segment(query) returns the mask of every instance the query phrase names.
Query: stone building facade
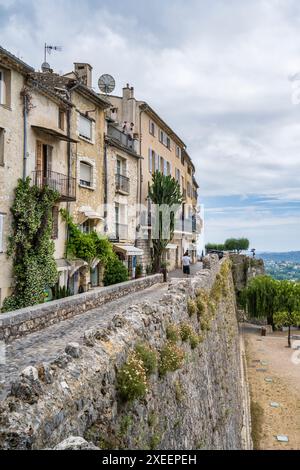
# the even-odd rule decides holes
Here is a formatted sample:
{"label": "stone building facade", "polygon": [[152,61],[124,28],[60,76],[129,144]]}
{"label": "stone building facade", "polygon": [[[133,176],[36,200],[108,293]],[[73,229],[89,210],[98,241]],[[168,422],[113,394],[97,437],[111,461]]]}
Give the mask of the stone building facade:
{"label": "stone building facade", "polygon": [[134,278],[138,273],[137,268],[142,262],[143,250],[135,246],[137,222],[136,221],[138,198],[138,174],[140,159],[138,152],[138,141],[120,131],[108,118],[107,120],[106,144],[105,145],[107,175],[106,173],[107,202],[106,219],[105,232],[113,243],[115,251],[128,269],[130,277]]}
{"label": "stone building facade", "polygon": [[59,96],[36,80],[32,68],[22,63],[7,51],[0,49],[0,67],[10,79],[5,85],[7,102],[0,105],[0,127],[4,132],[3,147],[3,163],[0,167],[0,186],[1,240],[2,247],[0,255],[1,268],[0,273],[1,304],[4,298],[9,295],[14,281],[12,277],[12,260],[6,256],[7,244],[7,239],[11,231],[12,218],[10,212],[14,199],[14,191],[20,178],[30,177],[33,184],[41,188],[46,185],[58,191],[60,195],[59,201],[53,209],[53,225],[52,236],[55,246],[55,255],[59,276],[59,286],[64,286],[67,282],[65,255],[66,227],[60,216],[60,209],[65,208],[69,201],[75,200],[76,194],[75,181],[68,169],[68,157],[67,146],[77,142],[66,134],[66,116],[72,106],[68,100]]}
{"label": "stone building facade", "polygon": [[110,113],[117,126],[121,129],[129,128],[131,133],[139,142],[140,153],[141,157],[139,169],[139,184],[138,199],[141,206],[141,227],[137,237],[136,245],[144,250],[143,261],[144,269],[151,260],[151,223],[147,214],[150,210],[148,196],[148,189],[155,171],[160,171],[175,178],[179,182],[183,198],[183,203],[177,214],[177,220],[175,229],[174,238],[167,247],[167,259],[170,270],[181,266],[181,259],[184,251],[188,250],[196,262],[196,251],[197,235],[195,222],[197,213],[195,197],[196,191],[195,168],[186,150],[186,145],[181,139],[168,125],[147,103],[137,100],[134,95],[134,89],[127,84],[123,91],[122,96],[109,96],[112,105]]}

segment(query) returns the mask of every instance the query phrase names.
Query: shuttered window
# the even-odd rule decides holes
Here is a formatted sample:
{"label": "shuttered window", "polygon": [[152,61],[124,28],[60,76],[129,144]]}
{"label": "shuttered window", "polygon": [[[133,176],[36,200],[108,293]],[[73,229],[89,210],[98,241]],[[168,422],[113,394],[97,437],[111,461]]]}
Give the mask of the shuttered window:
{"label": "shuttered window", "polygon": [[80,162],[80,184],[84,186],[91,187],[92,185],[92,166],[84,162]]}
{"label": "shuttered window", "polygon": [[0,214],[0,253],[4,251],[4,219],[4,215],[2,214]]}
{"label": "shuttered window", "polygon": [[5,130],[2,128],[0,128],[0,165],[3,166],[4,164],[4,138]]}
{"label": "shuttered window", "polygon": [[150,147],[148,150],[148,166],[149,172],[151,175],[152,171],[152,151]]}
{"label": "shuttered window", "polygon": [[80,115],[79,116],[79,135],[89,140],[92,140],[92,121],[84,116]]}
{"label": "shuttered window", "polygon": [[59,210],[57,206],[54,206],[52,210],[52,239],[57,239],[58,237],[58,226],[59,214]]}
{"label": "shuttered window", "polygon": [[5,75],[3,70],[0,70],[0,104],[6,104],[6,86],[4,77]]}

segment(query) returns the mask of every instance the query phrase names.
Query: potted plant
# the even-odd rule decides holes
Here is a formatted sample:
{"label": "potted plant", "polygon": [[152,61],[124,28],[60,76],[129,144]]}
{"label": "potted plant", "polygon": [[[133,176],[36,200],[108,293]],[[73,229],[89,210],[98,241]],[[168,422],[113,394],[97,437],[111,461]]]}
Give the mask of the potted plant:
{"label": "potted plant", "polygon": [[163,278],[164,282],[167,282],[167,276],[168,272],[167,268],[169,264],[170,263],[163,261],[165,262],[161,262],[161,267],[160,271],[163,275]]}
{"label": "potted plant", "polygon": [[142,266],[141,264],[137,264],[135,270],[135,278],[137,279],[141,277],[142,277],[142,270],[143,272]]}

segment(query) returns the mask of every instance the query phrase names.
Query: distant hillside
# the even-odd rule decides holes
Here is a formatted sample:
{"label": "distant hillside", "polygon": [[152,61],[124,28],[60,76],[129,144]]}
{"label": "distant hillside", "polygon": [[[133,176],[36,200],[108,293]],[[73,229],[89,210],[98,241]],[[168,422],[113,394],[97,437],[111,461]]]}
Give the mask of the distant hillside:
{"label": "distant hillside", "polygon": [[300,263],[300,251],[291,251],[289,252],[280,252],[282,253],[276,252],[259,252],[257,253],[257,257],[259,257],[266,261],[283,262],[289,262]]}
{"label": "distant hillside", "polygon": [[266,273],[270,275],[275,279],[282,280],[289,280],[300,281],[300,251],[293,251],[289,252],[284,252],[280,253],[274,252],[266,253],[268,252],[261,253],[257,253],[257,258],[262,258],[265,265]]}

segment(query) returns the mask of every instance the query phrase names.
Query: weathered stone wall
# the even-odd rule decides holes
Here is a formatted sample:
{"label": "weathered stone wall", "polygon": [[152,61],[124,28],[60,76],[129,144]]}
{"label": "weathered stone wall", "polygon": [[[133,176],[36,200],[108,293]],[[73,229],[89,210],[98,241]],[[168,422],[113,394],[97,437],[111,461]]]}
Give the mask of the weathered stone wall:
{"label": "weathered stone wall", "polygon": [[[220,263],[216,260],[194,277],[186,280],[171,280],[168,291],[159,302],[142,302],[115,316],[110,325],[105,331],[96,329],[84,332],[84,344],[80,347],[70,344],[66,349],[66,353],[49,365],[41,364],[26,369],[12,387],[12,395],[5,400],[1,406],[0,437],[0,449],[34,449],[53,448],[70,436],[80,436],[102,448],[133,449],[242,449],[243,414],[238,331],[234,290],[231,272],[226,259]],[[138,341],[149,344],[158,354],[166,343],[166,329],[168,325],[180,325],[181,321],[187,324],[202,337],[202,342],[193,350],[188,342],[178,341],[177,346],[185,351],[185,359],[181,368],[162,377],[155,373],[150,376],[146,397],[128,404],[120,401],[116,387],[116,374]],[[188,305],[188,299],[198,299],[207,297],[210,315],[204,324],[202,315],[192,314]]]}
{"label": "weathered stone wall", "polygon": [[47,303],[29,307],[12,312],[0,314],[0,340],[4,340],[7,342],[25,335],[42,329],[55,323],[74,317],[75,315],[82,314],[87,311],[100,306],[107,302],[114,300],[126,295],[146,288],[152,285],[163,281],[163,277],[160,273],[143,278],[101,288],[97,288],[87,292]]}
{"label": "weathered stone wall", "polygon": [[251,258],[245,255],[237,254],[230,254],[230,258],[232,262],[232,270],[234,283],[237,294],[246,286],[249,280],[259,275],[265,274],[265,270],[264,263],[262,259]]}

